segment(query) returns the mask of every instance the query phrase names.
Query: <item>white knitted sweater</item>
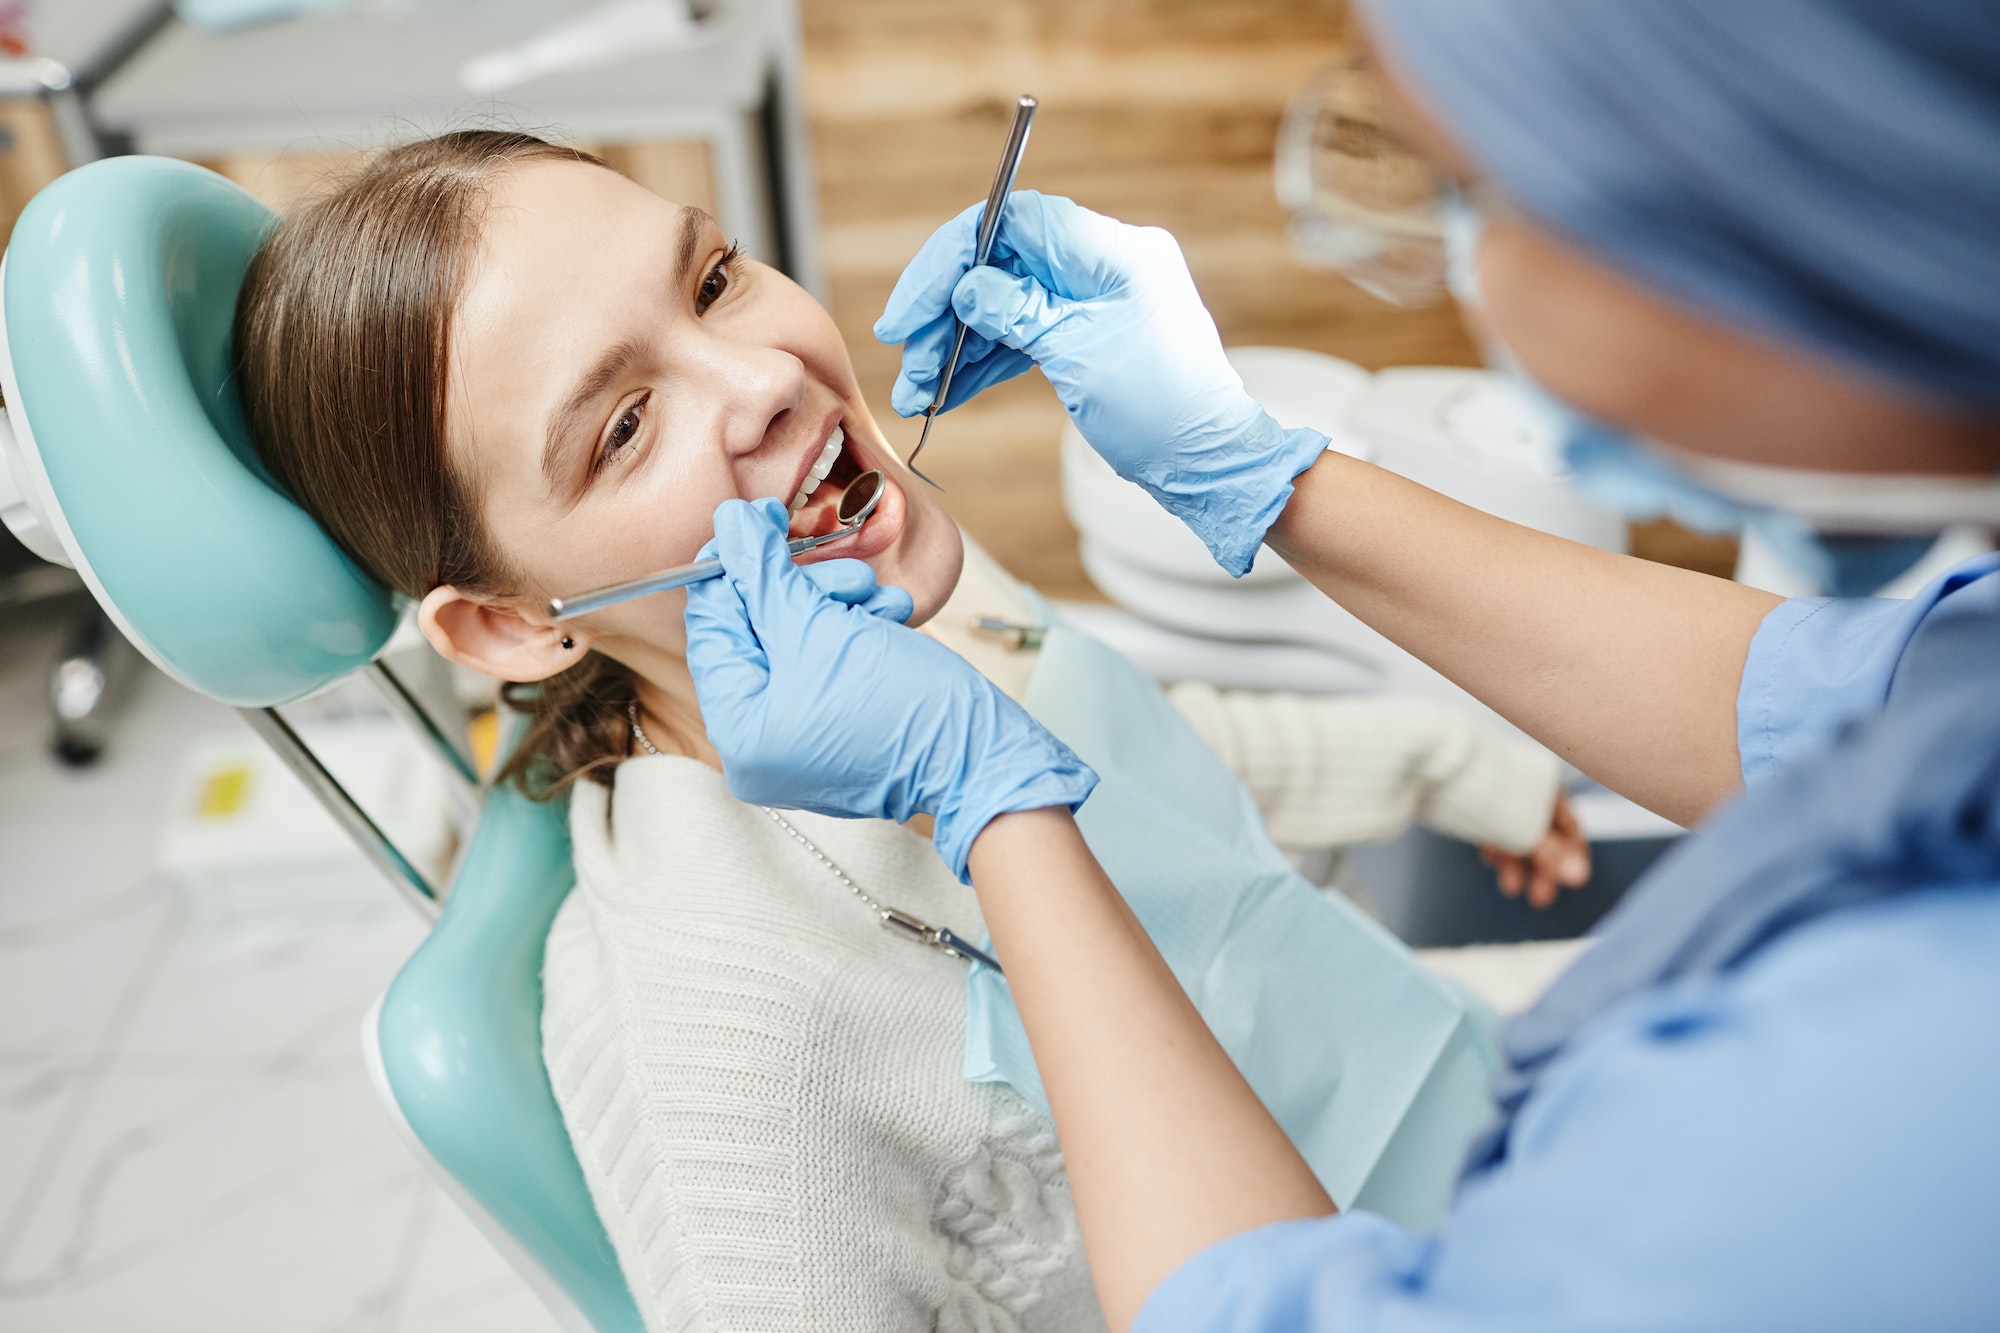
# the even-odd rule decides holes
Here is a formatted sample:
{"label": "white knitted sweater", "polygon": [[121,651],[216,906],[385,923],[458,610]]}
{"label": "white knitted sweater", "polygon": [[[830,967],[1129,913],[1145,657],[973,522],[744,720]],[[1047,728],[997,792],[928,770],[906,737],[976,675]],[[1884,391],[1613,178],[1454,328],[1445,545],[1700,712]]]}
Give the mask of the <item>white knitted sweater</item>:
{"label": "white knitted sweater", "polygon": [[1428,698],[1386,694],[1326,696],[1220,690],[1201,682],[1181,682],[1167,691],[1173,704],[1209,748],[1242,780],[1258,806],[1272,840],[1284,848],[1338,847],[1393,838],[1415,821],[1452,836],[1518,853],[1530,851],[1549,828],[1561,767],[1552,753],[1532,743],[1489,728],[1468,712]]}
{"label": "white knitted sweater", "polygon": [[[650,1330],[1063,1332],[1102,1329],[1059,1153],[1049,1126],[1011,1090],[961,1079],[966,964],[885,931],[836,876],[762,811],[734,800],[719,774],[692,759],[661,755],[622,763],[614,792],[579,783],[571,812],[578,884],[553,923],[544,960],[544,1061],[590,1191]],[[1556,777],[1553,759],[1508,737],[1490,736],[1428,704],[1264,698],[1180,686],[1173,698],[1201,735],[1244,777],[1281,842],[1320,845],[1389,833],[1425,814],[1476,840],[1530,846],[1546,825]],[[984,932],[975,897],[945,870],[928,841],[892,824],[787,813],[784,817],[875,898],[976,940]],[[1033,654],[1011,654],[958,632],[969,612],[1023,618],[1019,588],[973,547],[965,576],[934,631],[1017,697],[1032,671]]]}
{"label": "white knitted sweater", "polygon": [[[1010,1090],[961,1078],[966,964],[887,932],[839,880],[762,811],[732,799],[719,774],[692,759],[662,755],[623,763],[612,800],[596,785],[580,784],[571,809],[579,885],[555,919],[545,954],[544,1050],[553,1085],[590,1190],[650,1330],[1053,1332],[1102,1328],[1055,1139],[1047,1124]],[[882,901],[976,939],[984,932],[973,895],[945,870],[928,841],[890,823],[837,820],[787,812],[786,819]]]}

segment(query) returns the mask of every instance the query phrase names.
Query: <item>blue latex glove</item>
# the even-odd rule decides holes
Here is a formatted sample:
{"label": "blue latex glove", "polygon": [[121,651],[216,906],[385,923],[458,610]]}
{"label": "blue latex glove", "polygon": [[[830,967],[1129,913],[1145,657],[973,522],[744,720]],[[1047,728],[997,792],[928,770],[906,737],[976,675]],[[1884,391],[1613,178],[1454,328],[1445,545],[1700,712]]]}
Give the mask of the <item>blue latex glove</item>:
{"label": "blue latex glove", "polygon": [[968,209],[936,232],[904,271],[874,332],[880,341],[903,344],[903,366],[891,394],[897,412],[912,416],[929,406],[954,334],[953,312],[970,330],[946,409],[1036,364],[1053,385],[1081,434],[1122,476],[1141,485],[1196,533],[1233,576],[1247,571],[1267,531],[1291,496],[1293,478],[1316,461],[1329,442],[1321,433],[1283,428],[1250,397],[1227,358],[1173,236],[1161,229],[1127,226],[1058,197],[1020,191],[1007,199],[989,267],[971,268],[980,206]]}
{"label": "blue latex glove", "polygon": [[[796,567],[827,596],[845,605],[855,607],[869,614],[901,623],[907,622],[914,610],[913,600],[906,590],[894,585],[879,585],[873,568],[860,559],[834,559]],[[703,547],[703,558],[715,555],[713,541]]]}
{"label": "blue latex glove", "polygon": [[934,841],[941,856],[963,882],[972,841],[996,815],[1012,811],[1079,805],[1097,783],[1094,772],[956,653],[890,619],[827,595],[785,549],[786,509],[775,499],[724,502],[715,513],[715,539],[703,552],[722,558],[725,576],[689,586],[687,604],[688,657],[709,738],[721,755],[728,787],[742,801],[844,816],[906,820],[921,812],[936,817]]}

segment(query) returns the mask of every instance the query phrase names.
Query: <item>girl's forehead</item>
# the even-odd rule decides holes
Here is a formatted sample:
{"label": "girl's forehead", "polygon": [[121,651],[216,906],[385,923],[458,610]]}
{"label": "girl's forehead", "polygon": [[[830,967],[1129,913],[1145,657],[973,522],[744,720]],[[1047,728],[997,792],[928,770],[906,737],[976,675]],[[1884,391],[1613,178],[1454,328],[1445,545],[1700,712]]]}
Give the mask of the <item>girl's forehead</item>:
{"label": "girl's forehead", "polygon": [[603,168],[568,163],[534,164],[514,170],[507,192],[495,196],[460,287],[453,339],[455,352],[486,344],[536,357],[564,355],[573,341],[636,336],[636,324],[665,316],[704,248],[720,239],[714,221],[702,210],[672,203]]}
{"label": "girl's forehead", "polygon": [[[649,240],[674,231],[677,218],[690,210],[666,200],[606,168],[574,162],[531,162],[512,166],[494,182],[479,228],[480,250],[505,253],[512,262],[592,259],[611,264],[632,247],[646,248]],[[600,248],[615,237],[620,250],[606,253]]]}
{"label": "girl's forehead", "polygon": [[[461,354],[496,341],[502,348],[598,335],[608,321],[617,323],[659,303],[670,286],[677,253],[700,241],[707,215],[665,201],[601,169],[566,165],[555,169],[587,173],[581,189],[544,189],[496,199],[468,261],[454,320],[453,349]],[[530,355],[552,355],[562,350],[559,345],[536,348]],[[590,180],[602,176],[640,196]]]}

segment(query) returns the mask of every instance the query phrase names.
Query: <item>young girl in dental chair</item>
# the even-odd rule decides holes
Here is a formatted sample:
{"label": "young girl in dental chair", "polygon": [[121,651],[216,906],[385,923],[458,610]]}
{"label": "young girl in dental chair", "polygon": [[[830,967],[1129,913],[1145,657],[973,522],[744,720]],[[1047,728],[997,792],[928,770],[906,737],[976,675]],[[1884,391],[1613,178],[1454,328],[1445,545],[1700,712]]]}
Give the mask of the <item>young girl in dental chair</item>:
{"label": "young girl in dental chair", "polygon": [[[1554,759],[1421,701],[1237,695],[1189,684],[1168,699],[1122,660],[1058,627],[1040,647],[977,638],[974,617],[1042,623],[1040,603],[972,544],[884,443],[828,313],[780,273],[739,255],[705,213],[661,200],[580,153],[516,134],[467,131],[394,149],[286,220],[262,247],[242,287],[236,333],[239,385],[264,465],[364,568],[419,603],[422,630],[444,656],[503,680],[531,723],[504,776],[570,802],[578,884],[550,932],[545,962],[544,1059],[593,1197],[649,1327],[1064,1330],[1101,1327],[1055,1141],[1001,979],[879,923],[885,907],[975,942],[984,938],[975,900],[910,828],[749,807],[730,796],[704,732],[684,658],[683,593],[665,593],[552,625],[546,601],[690,560],[725,497],[789,500],[794,534],[831,531],[840,487],[868,468],[888,478],[878,510],[858,535],[804,558],[834,594],[925,626],[1082,749],[1103,780],[1082,814],[1095,847],[1168,952],[1183,946],[1183,981],[1255,1083],[1274,1046],[1268,990],[1225,963],[1259,946],[1239,899],[1329,934],[1328,969],[1351,972],[1388,1021],[1283,1034],[1273,1077],[1315,1059],[1385,1062],[1405,1075],[1399,1100],[1352,1106],[1321,1166],[1340,1202],[1434,1217],[1484,1105],[1487,1058],[1475,1014],[1369,923],[1289,879],[1267,840],[1321,846],[1389,836],[1413,817],[1501,851],[1505,877],[1541,898],[1582,877],[1581,844],[1559,818]],[[1226,907],[1213,937],[1169,947],[1190,904]],[[1204,855],[1222,842],[1264,855],[1258,884],[1236,883],[1249,859]]]}

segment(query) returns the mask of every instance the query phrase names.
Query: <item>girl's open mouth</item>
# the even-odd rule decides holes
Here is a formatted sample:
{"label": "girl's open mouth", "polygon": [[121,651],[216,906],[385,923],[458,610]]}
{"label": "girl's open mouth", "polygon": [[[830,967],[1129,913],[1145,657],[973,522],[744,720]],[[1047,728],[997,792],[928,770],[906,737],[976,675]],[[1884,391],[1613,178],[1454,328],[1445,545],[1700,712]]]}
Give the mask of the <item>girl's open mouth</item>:
{"label": "girl's open mouth", "polygon": [[852,537],[834,542],[799,557],[802,563],[847,557],[867,559],[891,547],[899,536],[906,516],[906,502],[892,470],[874,461],[840,424],[836,424],[791,502],[788,534],[793,537],[825,535],[839,530],[838,506],[845,488],[866,471],[881,470],[884,474],[884,493],[873,514]]}

